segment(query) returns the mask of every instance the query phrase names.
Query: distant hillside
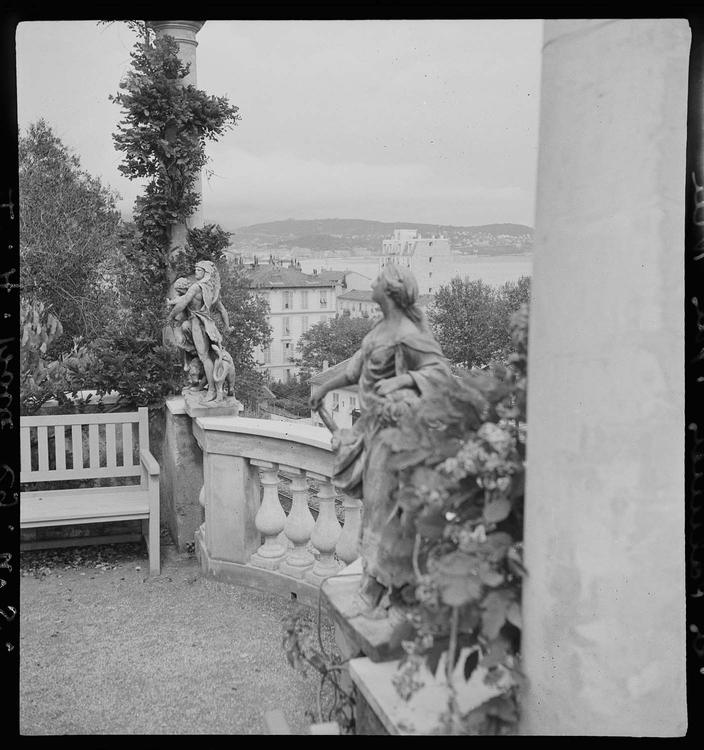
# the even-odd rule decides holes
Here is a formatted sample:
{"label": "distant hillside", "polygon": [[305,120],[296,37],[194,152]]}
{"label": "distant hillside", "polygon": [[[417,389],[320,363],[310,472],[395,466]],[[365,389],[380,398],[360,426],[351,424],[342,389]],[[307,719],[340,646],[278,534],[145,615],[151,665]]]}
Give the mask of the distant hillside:
{"label": "distant hillside", "polygon": [[235,253],[279,256],[290,254],[297,257],[316,256],[343,256],[380,255],[383,239],[390,237],[395,229],[416,229],[425,237],[441,234],[448,238],[453,251],[463,253],[488,254],[521,253],[532,249],[533,231],[531,227],[512,223],[471,226],[460,226],[403,222],[385,222],[356,219],[298,220],[290,219],[246,226],[233,230],[231,249]]}
{"label": "distant hillside", "polygon": [[252,234],[259,235],[268,234],[278,236],[299,236],[324,234],[331,235],[387,235],[392,233],[394,229],[418,229],[423,235],[435,233],[463,231],[517,236],[532,233],[532,228],[525,225],[511,223],[470,226],[462,226],[418,223],[410,222],[385,222],[355,219],[335,219],[301,220],[289,219],[252,225],[238,228],[233,231],[239,234]]}

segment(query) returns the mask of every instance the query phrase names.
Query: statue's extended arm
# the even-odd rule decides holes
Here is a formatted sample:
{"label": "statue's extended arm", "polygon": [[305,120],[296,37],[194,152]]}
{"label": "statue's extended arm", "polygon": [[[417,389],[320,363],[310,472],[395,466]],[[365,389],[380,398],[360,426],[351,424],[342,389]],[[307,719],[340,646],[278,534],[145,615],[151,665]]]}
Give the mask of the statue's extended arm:
{"label": "statue's extended arm", "polygon": [[310,400],[310,409],[317,410],[322,403],[325,396],[329,391],[347,386],[353,384],[348,375],[347,372],[343,371],[326,382],[317,387],[312,390]]}
{"label": "statue's extended arm", "polygon": [[180,297],[174,300],[168,300],[169,304],[174,304],[169,314],[168,319],[172,320],[186,309],[188,305],[192,300],[195,294],[195,290],[191,288]]}
{"label": "statue's extended arm", "polygon": [[383,396],[388,394],[396,390],[412,386],[415,381],[411,374],[407,373],[404,373],[390,378],[378,381],[374,386],[374,390],[378,395]]}

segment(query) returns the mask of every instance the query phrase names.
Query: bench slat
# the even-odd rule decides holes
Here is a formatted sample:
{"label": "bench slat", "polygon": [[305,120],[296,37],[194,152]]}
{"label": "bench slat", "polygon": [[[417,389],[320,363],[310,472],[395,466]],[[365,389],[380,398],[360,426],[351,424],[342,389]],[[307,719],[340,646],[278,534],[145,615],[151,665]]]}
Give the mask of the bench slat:
{"label": "bench slat", "polygon": [[117,466],[116,457],[116,428],[114,423],[108,423],[105,428],[106,434],[106,461],[107,467],[113,468]]}
{"label": "bench slat", "polygon": [[20,446],[21,468],[22,473],[31,471],[31,453],[30,428],[28,427],[21,426],[20,431]]}
{"label": "bench slat", "polygon": [[139,432],[138,437],[140,450],[149,449],[149,432],[148,411],[148,407],[138,407],[139,419]]}
{"label": "bench slat", "polygon": [[133,454],[132,424],[123,424],[122,429],[123,455],[123,465],[126,467],[134,465]]}
{"label": "bench slat", "polygon": [[58,424],[67,425],[98,424],[113,423],[117,424],[128,423],[135,423],[139,422],[139,412],[110,412],[106,413],[98,413],[86,414],[86,413],[33,416],[25,416],[21,417],[21,426],[31,427],[40,425],[51,426]]}
{"label": "bench slat", "polygon": [[39,472],[45,472],[49,470],[48,453],[48,427],[42,425],[37,428],[38,456],[38,468]]}
{"label": "bench slat", "polygon": [[23,528],[107,521],[143,519],[149,517],[149,500],[147,491],[108,493],[100,495],[93,495],[52,497],[50,492],[45,495],[23,496],[20,503],[20,521]]}
{"label": "bench slat", "polygon": [[89,424],[89,465],[91,469],[95,469],[100,468],[99,441],[99,429],[98,424]]}
{"label": "bench slat", "polygon": [[56,470],[65,470],[66,468],[65,431],[65,427],[62,425],[55,425],[55,438]]}
{"label": "bench slat", "polygon": [[101,467],[94,469],[88,467],[81,469],[52,470],[44,472],[35,471],[31,472],[21,473],[21,483],[67,480],[76,480],[94,478],[125,477],[133,477],[141,475],[141,470],[139,466],[132,465],[125,467]]}
{"label": "bench slat", "polygon": [[81,425],[74,424],[72,427],[72,444],[73,470],[79,470],[83,468],[83,455],[82,434]]}

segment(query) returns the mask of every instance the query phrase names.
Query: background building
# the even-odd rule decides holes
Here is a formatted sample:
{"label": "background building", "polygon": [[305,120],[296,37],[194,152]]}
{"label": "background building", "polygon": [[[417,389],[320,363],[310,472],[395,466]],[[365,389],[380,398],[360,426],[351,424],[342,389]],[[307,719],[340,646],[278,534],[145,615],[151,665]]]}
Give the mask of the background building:
{"label": "background building", "polygon": [[372,294],[371,290],[361,290],[353,289],[337,295],[337,308],[339,315],[347,312],[353,317],[360,317],[365,316],[374,317],[380,313],[380,309],[378,304],[372,300]]}
{"label": "background building", "polygon": [[283,267],[278,265],[260,264],[247,269],[252,289],[269,303],[269,322],[272,328],[272,341],[267,349],[255,348],[254,357],[266,371],[269,379],[286,381],[298,373],[294,361],[298,339],[310,326],[335,316],[337,311],[337,284],[313,274],[306,274],[294,267]]}
{"label": "background building", "polygon": [[450,260],[451,252],[449,241],[446,237],[438,236],[427,238],[422,238],[418,230],[402,229],[396,229],[392,238],[382,241],[382,254],[379,261],[381,269],[387,262],[395,262],[410,268],[417,280],[420,294],[431,294],[438,290],[438,282],[433,280],[433,271]]}

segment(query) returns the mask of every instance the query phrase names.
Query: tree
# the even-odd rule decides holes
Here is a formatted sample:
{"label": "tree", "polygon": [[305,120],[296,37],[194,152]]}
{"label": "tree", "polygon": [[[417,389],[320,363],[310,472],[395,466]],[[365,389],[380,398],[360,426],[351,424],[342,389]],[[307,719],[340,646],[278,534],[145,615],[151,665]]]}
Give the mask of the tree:
{"label": "tree", "polygon": [[530,291],[530,277],[523,277],[516,282],[508,282],[497,289],[480,280],[463,279],[456,277],[448,284],[441,287],[436,294],[428,316],[435,335],[445,354],[453,363],[468,368],[485,366],[497,359],[505,359],[512,350],[510,331],[510,317],[523,303],[529,301]]}
{"label": "tree", "polygon": [[373,325],[373,319],[366,317],[351,317],[348,310],[341,315],[337,315],[332,319],[320,322],[312,326],[300,336],[298,347],[300,356],[297,362],[304,370],[320,371],[325,360],[331,366],[351,357],[359,348],[364,337],[371,329]]}
{"label": "tree", "polygon": [[46,304],[61,322],[64,336],[57,335],[53,346],[59,347],[61,341],[64,352],[71,348],[73,338],[91,339],[101,330],[109,300],[103,281],[106,269],[117,250],[117,230],[120,219],[115,206],[116,194],[81,168],[79,157],[70,152],[44,120],[40,120],[29,127],[19,140],[20,236],[20,277],[23,294]]}

